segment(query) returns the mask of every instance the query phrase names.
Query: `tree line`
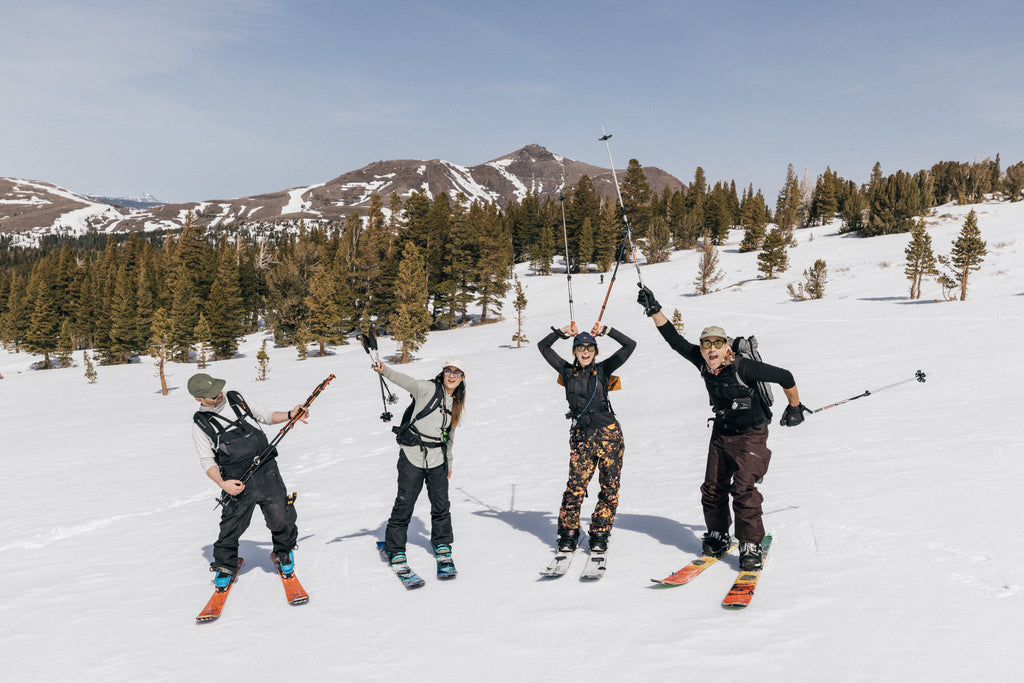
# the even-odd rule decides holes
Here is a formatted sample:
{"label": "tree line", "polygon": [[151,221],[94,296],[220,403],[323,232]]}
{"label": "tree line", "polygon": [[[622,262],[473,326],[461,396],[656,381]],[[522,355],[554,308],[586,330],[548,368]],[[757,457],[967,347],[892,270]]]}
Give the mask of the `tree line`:
{"label": "tree line", "polygon": [[793,230],[840,219],[843,230],[869,236],[911,231],[932,207],[950,201],[973,203],[996,193],[1018,202],[1024,185],[1024,161],[1001,170],[998,158],[977,163],[942,162],[912,175],[901,171],[885,177],[876,163],[868,183],[859,186],[827,169],[813,184],[798,178],[791,164],[773,210],[752,184],[738,194],[735,181],[709,184],[701,166],[682,188],[653,192],[637,159],[630,160],[621,186],[622,208],[616,198],[601,197],[587,175],[557,196],[530,194],[501,205],[444,194],[432,198],[420,190],[406,197],[372,195],[368,210],[353,212],[341,221],[292,221],[247,223],[205,228],[189,213],[180,231],[43,238],[38,248],[14,248],[8,240],[0,251],[0,340],[8,348],[42,354],[41,367],[66,364],[72,350],[88,348],[102,364],[124,363],[141,354],[182,362],[224,359],[235,354],[240,338],[266,325],[273,329],[275,344],[295,346],[303,358],[311,345],[320,356],[374,321],[400,344],[395,353],[405,362],[431,332],[474,320],[483,324],[501,312],[515,263],[529,262],[536,275],[552,274],[558,254],[571,272],[610,270],[626,237],[622,210],[631,222],[633,237],[649,263],[665,261],[673,249],[703,249],[696,289],[708,293],[717,276],[717,246],[736,228],[744,230],[740,251],[759,251],[759,270],[769,279],[786,270]]}

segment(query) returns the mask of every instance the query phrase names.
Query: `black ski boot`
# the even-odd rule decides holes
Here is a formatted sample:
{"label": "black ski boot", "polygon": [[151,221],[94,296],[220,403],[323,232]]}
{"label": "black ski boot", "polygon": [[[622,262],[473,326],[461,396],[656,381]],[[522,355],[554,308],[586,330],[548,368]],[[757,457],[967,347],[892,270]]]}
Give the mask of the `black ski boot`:
{"label": "black ski boot", "polygon": [[557,544],[558,551],[563,552],[570,553],[575,551],[577,547],[580,533],[578,529],[560,529]]}
{"label": "black ski boot", "polygon": [[591,530],[589,533],[589,548],[591,552],[597,552],[602,553],[607,552],[608,540],[611,531],[595,531]]}
{"label": "black ski boot", "polygon": [[713,557],[720,557],[727,552],[732,542],[732,539],[727,531],[710,531],[705,533],[702,539],[702,550],[703,554]]}
{"label": "black ski boot", "polygon": [[740,568],[745,571],[751,571],[763,569],[764,550],[760,543],[746,542],[741,542],[739,546],[739,560]]}

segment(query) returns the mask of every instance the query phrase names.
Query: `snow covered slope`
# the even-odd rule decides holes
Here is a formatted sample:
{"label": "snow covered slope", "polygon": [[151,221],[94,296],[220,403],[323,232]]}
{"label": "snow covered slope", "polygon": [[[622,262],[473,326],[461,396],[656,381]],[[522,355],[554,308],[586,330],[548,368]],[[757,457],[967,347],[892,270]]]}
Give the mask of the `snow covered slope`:
{"label": "snow covered slope", "polygon": [[[738,233],[721,255],[728,286],[706,297],[692,296],[698,254],[689,251],[641,272],[668,312],[679,307],[689,335],[714,322],[733,334],[757,333],[765,360],[793,370],[805,404],[813,409],[926,371],[927,383],[909,383],[812,416],[799,428],[772,427],[772,466],[762,487],[773,549],[753,605],[740,613],[725,612],[719,604],[736,573],[736,557],[717,564],[691,585],[662,591],[648,581],[679,568],[698,553],[703,525],[699,498],[708,430],[707,396],[695,370],[668,348],[635,303],[635,270],[622,266],[604,320],[638,340],[638,350],[620,371],[624,388],[611,396],[627,440],[621,499],[604,580],[584,585],[572,574],[554,583],[537,580],[554,541],[557,510],[568,469],[564,393],[532,344],[516,350],[512,307],[500,323],[432,333],[417,360],[401,369],[420,378],[432,376],[449,355],[467,363],[468,402],[451,483],[459,578],[444,584],[433,579],[425,495],[410,528],[409,561],[428,579],[425,588],[406,593],[375,552],[395,493],[396,446],[381,413],[376,377],[358,344],[337,347],[333,356],[298,361],[294,349],[273,349],[269,381],[253,382],[260,334],[244,340],[239,357],[210,367],[255,404],[287,409],[331,372],[338,377],[314,404],[312,422],[294,429],[281,444],[281,468],[288,487],[298,493],[300,539],[295,570],[312,597],[307,606],[289,607],[269,557],[269,536],[258,513],[240,547],[248,563],[219,622],[197,626],[193,620],[212,590],[207,566],[217,531],[213,486],[202,473],[189,439],[193,403],[184,388],[195,366],[174,366],[171,396],[162,397],[150,362],[98,368],[99,382],[87,385],[80,365],[68,370],[30,371],[27,355],[0,352],[3,473],[0,632],[7,680],[305,680],[548,681],[676,681],[709,677],[769,681],[1007,681],[1019,678],[1019,641],[1024,622],[1024,547],[1017,537],[1024,437],[1015,425],[1024,371],[1012,345],[1024,330],[1024,203],[941,208],[929,224],[936,252],[946,253],[971,207],[990,252],[964,303],[943,303],[937,284],[926,284],[924,300],[908,301],[902,267],[907,234],[865,240],[836,234],[834,225],[799,232],[790,271],[774,282],[757,280],[755,255],[735,253]],[[564,276],[534,277],[521,270],[527,289],[526,331],[532,343],[568,319]],[[784,288],[818,257],[826,260],[831,278],[822,301],[792,302]],[[573,277],[577,321],[592,324],[607,289],[593,273]]]}

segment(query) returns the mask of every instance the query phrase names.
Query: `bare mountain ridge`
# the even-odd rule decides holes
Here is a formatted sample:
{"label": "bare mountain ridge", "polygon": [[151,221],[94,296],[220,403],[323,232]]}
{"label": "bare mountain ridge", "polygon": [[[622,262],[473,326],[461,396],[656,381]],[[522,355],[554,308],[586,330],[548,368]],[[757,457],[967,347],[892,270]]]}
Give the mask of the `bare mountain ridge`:
{"label": "bare mountain ridge", "polygon": [[[288,219],[339,220],[356,210],[365,212],[374,193],[380,196],[386,208],[392,192],[404,198],[419,190],[434,198],[444,191],[453,198],[461,192],[471,200],[494,201],[501,205],[512,199],[522,200],[527,194],[556,195],[566,186],[574,186],[584,174],[591,178],[599,195],[614,197],[615,191],[611,170],[562,157],[534,143],[511,153],[470,168],[442,160],[401,160],[377,161],[323,183],[240,198],[134,208],[119,206],[72,192],[49,183],[12,178],[0,178],[0,232],[30,238],[45,234],[79,234],[93,227],[103,232],[179,228],[190,209],[200,223],[210,227],[249,222],[269,222]],[[669,173],[654,167],[645,167],[644,171],[654,192],[683,187],[681,182]],[[625,172],[617,170],[621,183]]]}

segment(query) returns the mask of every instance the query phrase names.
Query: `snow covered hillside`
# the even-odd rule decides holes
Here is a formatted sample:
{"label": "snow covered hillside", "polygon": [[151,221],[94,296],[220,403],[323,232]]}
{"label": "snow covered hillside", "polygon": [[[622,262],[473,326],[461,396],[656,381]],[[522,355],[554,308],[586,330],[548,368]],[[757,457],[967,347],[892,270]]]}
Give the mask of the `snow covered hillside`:
{"label": "snow covered hillside", "polygon": [[[799,231],[789,271],[774,281],[757,280],[756,254],[737,254],[738,232],[722,252],[723,290],[703,297],[692,295],[698,252],[677,252],[669,263],[642,267],[642,276],[669,314],[678,307],[690,338],[712,323],[735,335],[757,333],[765,361],[793,370],[804,403],[812,409],[911,377],[920,368],[928,382],[911,382],[814,415],[794,429],[772,426],[772,464],[763,486],[767,525],[775,540],[753,605],[741,612],[723,611],[720,601],[737,573],[735,554],[687,586],[659,590],[649,581],[678,569],[699,553],[703,524],[699,496],[709,429],[706,391],[691,365],[669,349],[635,302],[636,271],[622,265],[603,320],[639,341],[637,351],[619,372],[624,388],[611,396],[627,440],[621,497],[604,580],[580,583],[581,560],[559,581],[538,580],[551,551],[568,458],[564,394],[534,344],[569,318],[565,277],[520,275],[527,288],[526,331],[532,343],[516,350],[514,310],[494,324],[434,333],[405,373],[427,379],[453,354],[466,361],[468,396],[451,483],[458,579],[443,584],[433,579],[426,494],[410,527],[409,561],[428,581],[420,591],[406,592],[374,551],[395,495],[396,446],[382,412],[377,381],[359,344],[336,347],[332,356],[298,361],[294,349],[273,349],[269,380],[254,383],[257,350],[265,335],[248,337],[236,358],[209,367],[256,405],[285,410],[299,402],[330,372],[338,376],[313,405],[311,423],[297,426],[281,443],[281,473],[297,494],[300,538],[295,571],[312,597],[305,606],[288,606],[270,559],[269,535],[258,512],[241,545],[246,563],[219,622],[197,625],[193,620],[213,590],[208,565],[217,531],[216,490],[201,470],[189,436],[194,403],[184,388],[196,366],[174,365],[171,396],[162,396],[150,362],[98,368],[99,382],[87,384],[78,353],[72,370],[30,371],[31,356],[0,351],[2,448],[0,644],[7,681],[286,680],[562,681],[585,677],[611,681],[679,681],[709,677],[770,681],[1008,681],[1020,678],[1017,650],[1024,621],[1024,548],[1017,535],[1024,438],[1014,425],[1024,370],[1014,348],[1024,328],[1024,202],[940,207],[928,223],[936,253],[947,253],[971,207],[990,251],[964,302],[944,303],[937,283],[927,282],[922,300],[910,301],[903,266],[908,234],[865,239],[837,234],[836,225]],[[608,284],[589,273],[573,277],[576,321],[587,328],[595,321]],[[817,258],[826,260],[830,280],[823,300],[794,303],[785,292]],[[582,511],[590,515],[596,483]],[[602,354],[616,346],[602,337]]]}

